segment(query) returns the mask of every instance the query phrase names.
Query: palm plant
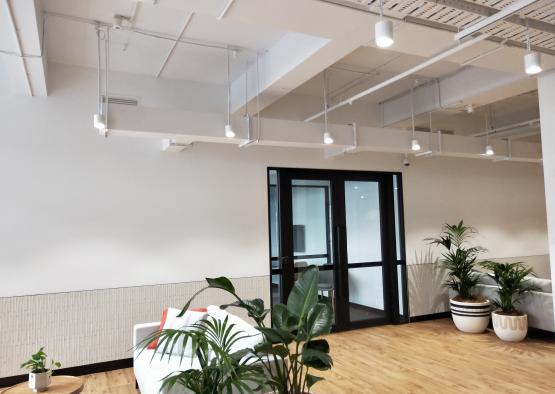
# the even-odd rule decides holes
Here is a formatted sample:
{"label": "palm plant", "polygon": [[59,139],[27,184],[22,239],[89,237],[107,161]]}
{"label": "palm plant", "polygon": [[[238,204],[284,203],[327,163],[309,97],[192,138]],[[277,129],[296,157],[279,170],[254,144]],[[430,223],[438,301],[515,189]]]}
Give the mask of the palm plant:
{"label": "palm plant", "polygon": [[437,238],[427,238],[426,240],[431,244],[439,246],[443,246],[445,250],[439,260],[439,265],[447,271],[448,277],[443,286],[449,287],[457,293],[460,299],[467,300],[473,300],[477,298],[472,294],[474,288],[479,282],[479,276],[475,269],[478,255],[486,250],[479,246],[467,246],[468,242],[476,232],[475,228],[465,225],[462,220],[457,224],[446,224],[442,227],[442,231]]}
{"label": "palm plant", "polygon": [[260,389],[264,386],[266,379],[261,365],[252,364],[252,357],[249,349],[233,350],[241,339],[248,337],[244,332],[235,329],[235,324],[229,323],[227,317],[224,321],[210,318],[181,329],[164,329],[156,332],[148,337],[137,346],[142,352],[152,341],[157,339],[158,343],[152,357],[159,354],[161,359],[175,354],[176,346],[180,351],[181,357],[180,364],[184,363],[185,354],[189,352],[186,345],[190,344],[190,352],[196,356],[201,369],[191,368],[170,374],[163,379],[161,390],[170,390],[176,385],[182,386],[197,394],[231,393],[234,389],[242,393],[250,393]]}
{"label": "palm plant", "polygon": [[266,326],[265,319],[270,310],[264,308],[264,303],[262,299],[243,300],[237,294],[230,280],[224,277],[207,279],[208,286],[195,293],[182,310],[181,315],[185,313],[196,296],[207,289],[221,289],[237,300],[230,304],[222,305],[222,308],[237,307],[245,310],[249,316],[256,322],[257,328],[264,336],[264,341],[253,349],[255,357],[263,368],[269,378],[266,383],[280,394],[300,394],[311,388],[315,383],[323,379],[310,373],[311,370],[325,371],[331,368],[333,364],[329,351],[328,341],[317,338],[330,332],[332,321],[332,309],[328,302],[319,302],[317,290],[319,271],[317,266],[309,266],[295,283],[287,301],[287,305],[275,304],[271,314],[273,327]]}
{"label": "palm plant", "polygon": [[519,303],[525,293],[538,289],[532,284],[529,278],[531,276],[536,276],[532,268],[526,266],[524,262],[508,263],[501,263],[490,261],[483,261],[481,266],[491,271],[487,274],[497,283],[497,288],[498,298],[492,300],[492,304],[501,310],[505,314],[514,315],[518,314],[515,305]]}

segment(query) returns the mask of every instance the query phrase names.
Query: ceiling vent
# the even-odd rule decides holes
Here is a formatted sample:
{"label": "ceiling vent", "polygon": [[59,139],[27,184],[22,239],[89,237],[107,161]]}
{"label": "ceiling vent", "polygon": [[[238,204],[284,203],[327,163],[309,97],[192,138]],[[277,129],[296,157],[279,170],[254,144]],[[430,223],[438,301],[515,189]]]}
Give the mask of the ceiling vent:
{"label": "ceiling vent", "polygon": [[[134,98],[124,97],[122,97],[108,96],[108,103],[111,104],[125,105],[132,106],[138,106],[139,104],[138,100]],[[106,102],[106,96],[103,96],[103,102]]]}

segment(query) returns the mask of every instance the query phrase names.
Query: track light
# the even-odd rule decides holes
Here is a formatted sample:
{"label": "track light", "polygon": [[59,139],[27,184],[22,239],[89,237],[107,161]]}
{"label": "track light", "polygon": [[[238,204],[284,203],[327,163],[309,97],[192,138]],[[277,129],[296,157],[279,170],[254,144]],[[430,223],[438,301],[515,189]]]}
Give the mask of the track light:
{"label": "track light", "polygon": [[421,148],[421,147],[417,139],[415,139],[415,138],[411,140],[411,150],[415,151],[419,151]]}
{"label": "track light", "polygon": [[541,61],[540,54],[531,50],[530,33],[527,25],[526,40],[527,52],[524,57],[524,66],[526,74],[531,75],[535,75],[542,72]]}
{"label": "track light", "polygon": [[383,19],[383,7],[382,0],[380,0],[379,4],[380,8],[380,19],[375,25],[375,41],[377,46],[381,48],[387,48],[391,46],[394,42],[393,35],[393,25],[392,21],[387,19]]}
{"label": "track light", "polygon": [[534,75],[539,73],[542,72],[541,61],[540,54],[536,52],[528,52],[524,57],[524,62],[525,70],[526,74],[530,75]]}
{"label": "track light", "polygon": [[489,144],[487,144],[485,148],[484,155],[489,156],[493,156],[495,153],[491,145]]}
{"label": "track light", "polygon": [[324,134],[323,143],[327,145],[333,144],[334,142],[334,141],[330,133],[329,132],[325,132]]}
{"label": "track light", "polygon": [[234,138],[236,135],[230,124],[226,124],[225,127],[225,137],[230,138]]}
{"label": "track light", "polygon": [[94,113],[93,122],[94,128],[101,130],[106,128],[106,124],[104,116],[101,114],[96,113],[95,115]]}

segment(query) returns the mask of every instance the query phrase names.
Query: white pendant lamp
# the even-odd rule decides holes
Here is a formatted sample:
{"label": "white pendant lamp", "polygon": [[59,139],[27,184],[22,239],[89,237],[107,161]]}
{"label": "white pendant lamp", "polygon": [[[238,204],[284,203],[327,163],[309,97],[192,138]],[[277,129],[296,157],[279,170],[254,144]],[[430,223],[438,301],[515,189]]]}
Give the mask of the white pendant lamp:
{"label": "white pendant lamp", "polygon": [[535,75],[542,72],[541,62],[541,58],[539,53],[531,50],[530,35],[529,29],[527,27],[527,52],[524,57],[524,66],[526,74],[531,75]]}
{"label": "white pendant lamp", "polygon": [[491,156],[495,155],[495,152],[492,146],[489,141],[489,137],[491,126],[491,122],[490,118],[491,114],[491,108],[489,108],[489,112],[486,115],[486,143],[483,155],[486,156]]}
{"label": "white pendant lamp", "polygon": [[412,129],[411,150],[414,151],[420,151],[421,147],[417,138],[416,139],[415,130],[415,120],[414,109],[413,94],[413,90],[411,87],[411,98],[410,96],[411,102],[410,100],[411,108],[411,113]]}
{"label": "white pendant lamp", "polygon": [[230,138],[234,138],[236,135],[232,127],[231,122],[231,92],[230,69],[230,54],[229,49],[226,51],[227,59],[227,97],[228,101],[227,116],[227,122],[224,128],[225,137]]}
{"label": "white pendant lamp", "polygon": [[326,145],[330,145],[334,143],[333,138],[328,130],[328,113],[327,90],[327,70],[323,70],[323,90],[324,112],[324,124],[323,143]]}
{"label": "white pendant lamp", "polygon": [[379,4],[380,8],[380,19],[375,25],[375,41],[377,46],[381,48],[387,48],[391,46],[394,42],[393,35],[393,25],[392,21],[387,19],[383,19],[383,0],[380,0]]}

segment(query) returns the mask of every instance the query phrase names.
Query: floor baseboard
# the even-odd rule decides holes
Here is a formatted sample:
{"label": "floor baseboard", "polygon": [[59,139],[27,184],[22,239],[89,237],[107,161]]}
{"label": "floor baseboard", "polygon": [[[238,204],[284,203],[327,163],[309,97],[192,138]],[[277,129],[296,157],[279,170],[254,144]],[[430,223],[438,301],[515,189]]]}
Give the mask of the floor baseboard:
{"label": "floor baseboard", "polygon": [[[73,367],[63,368],[54,371],[54,375],[67,375],[78,376],[120,369],[129,368],[133,366],[133,358],[128,358],[117,360]],[[28,380],[28,374],[14,376],[1,378],[0,379],[0,387],[9,387]]]}
{"label": "floor baseboard", "polygon": [[410,323],[418,322],[448,318],[451,316],[450,312],[446,311],[447,312],[442,312],[438,313],[430,314],[425,315],[413,316],[409,319]]}

